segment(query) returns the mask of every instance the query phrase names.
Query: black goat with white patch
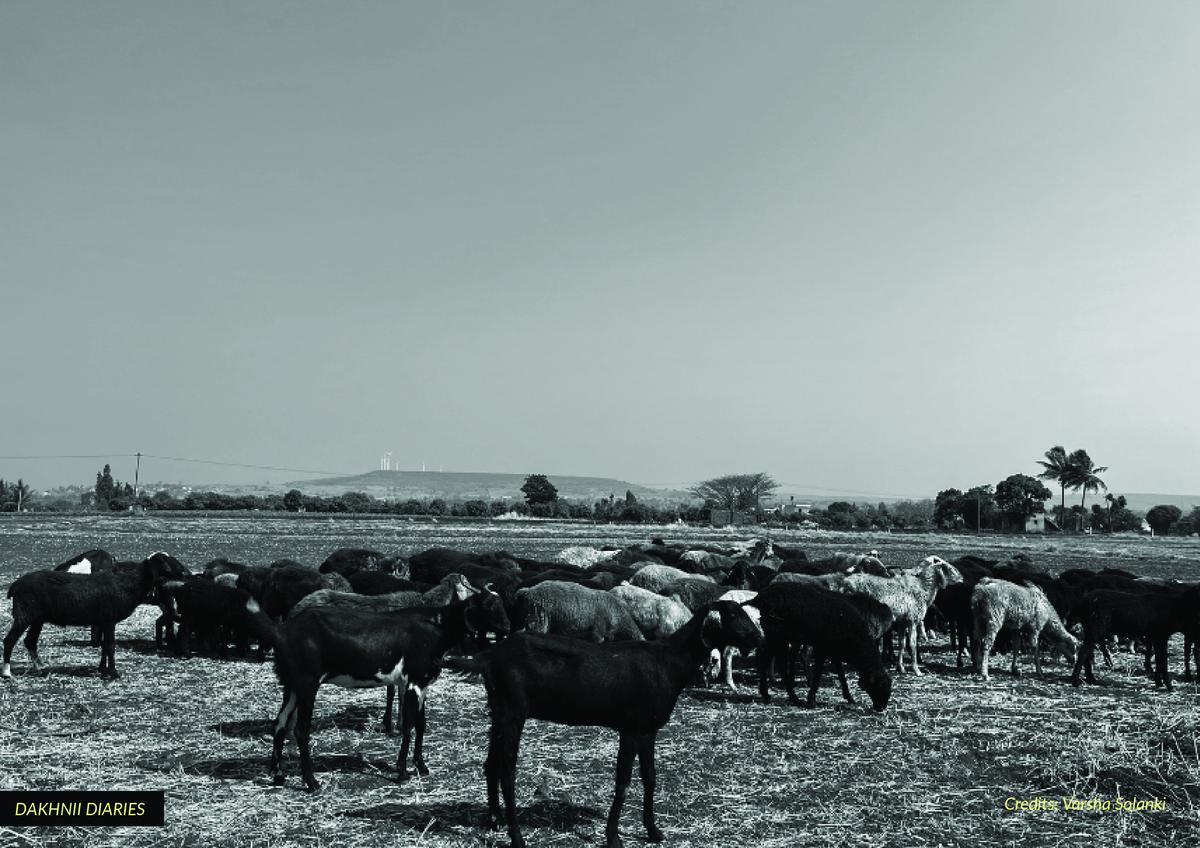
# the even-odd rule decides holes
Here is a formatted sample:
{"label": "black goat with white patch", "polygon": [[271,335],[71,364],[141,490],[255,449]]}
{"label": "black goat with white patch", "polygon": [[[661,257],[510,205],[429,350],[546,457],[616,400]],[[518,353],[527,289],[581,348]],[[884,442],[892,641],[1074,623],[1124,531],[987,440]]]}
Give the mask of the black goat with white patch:
{"label": "black goat with white patch", "polygon": [[[508,625],[500,598],[486,591],[446,607],[413,609],[390,613],[375,613],[343,608],[311,607],[276,626],[251,597],[245,605],[257,634],[275,648],[275,670],[283,689],[283,703],[276,719],[270,769],[276,786],[285,780],[280,767],[285,739],[293,731],[298,746],[303,779],[309,792],[320,789],[312,768],[310,749],[311,726],[316,693],[323,682],[354,689],[396,685],[406,692],[402,721],[403,740],[397,763],[400,781],[407,777],[406,761],[413,726],[417,732],[413,760],[419,774],[429,774],[422,755],[425,725],[424,692],[439,675],[444,654],[478,632],[488,630],[507,631]],[[408,709],[408,694],[414,698],[414,709]]]}
{"label": "black goat with white patch", "polygon": [[[515,782],[518,748],[525,723],[530,717],[562,724],[609,727],[619,733],[615,794],[606,825],[607,848],[620,848],[618,825],[635,757],[639,760],[644,793],[643,820],[650,842],[662,842],[663,834],[655,822],[653,805],[656,780],[654,756],[657,733],[671,716],[681,690],[691,681],[712,647],[732,644],[745,652],[756,646],[762,637],[745,611],[736,603],[724,601],[699,610],[687,624],[666,638],[650,641],[597,644],[569,637],[521,632],[492,648],[482,665],[491,713],[490,741],[485,768],[491,826],[500,826],[499,791],[503,790],[508,830],[514,848],[523,848],[524,842],[516,819]],[[705,637],[705,620],[712,609],[720,615],[720,628],[712,642]]]}
{"label": "black goat with white patch", "polygon": [[160,561],[150,556],[135,569],[118,569],[90,574],[80,574],[63,571],[36,571],[18,578],[10,587],[7,594],[13,603],[13,623],[4,641],[3,665],[0,677],[11,678],[11,655],[17,640],[28,630],[24,643],[31,658],[30,671],[36,672],[39,666],[37,642],[44,624],[67,626],[91,626],[99,628],[101,635],[100,676],[114,679],[118,677],[114,657],[116,624],[130,616],[141,603],[149,599],[157,581]]}

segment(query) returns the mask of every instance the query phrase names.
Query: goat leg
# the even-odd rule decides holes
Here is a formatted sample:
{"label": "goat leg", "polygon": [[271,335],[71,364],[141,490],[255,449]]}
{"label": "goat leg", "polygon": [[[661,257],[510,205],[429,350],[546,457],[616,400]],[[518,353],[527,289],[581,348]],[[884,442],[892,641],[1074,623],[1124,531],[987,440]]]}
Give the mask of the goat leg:
{"label": "goat leg", "polygon": [[632,775],[633,761],[637,751],[637,739],[631,733],[621,733],[616,768],[614,798],[609,812],[605,831],[606,839],[606,848],[622,848],[622,842],[618,830],[619,820],[625,797]]}
{"label": "goat leg", "polygon": [[756,652],[756,659],[759,678],[759,690],[760,698],[763,703],[769,703],[770,699],[769,689],[772,663],[775,646],[770,643],[763,643]]}
{"label": "goat leg", "polygon": [[814,646],[813,650],[812,667],[810,671],[809,690],[805,706],[810,709],[815,706],[817,689],[818,689],[823,672],[826,659],[824,651],[821,647]]}
{"label": "goat leg", "polygon": [[320,791],[320,784],[315,777],[311,760],[311,749],[310,742],[313,712],[315,701],[315,691],[305,693],[297,701],[297,718],[295,726],[295,736],[299,753],[301,771],[303,779],[309,792],[314,793]]}
{"label": "goat leg", "polygon": [[295,726],[296,720],[296,698],[293,692],[285,688],[283,696],[283,701],[276,720],[274,732],[272,753],[269,764],[269,768],[274,785],[283,785],[284,779],[281,769],[281,764],[284,744],[287,736]]}
{"label": "goat leg", "polygon": [[41,667],[37,646],[43,626],[43,622],[37,622],[30,626],[25,638],[24,643],[30,658],[30,673],[40,673]]}
{"label": "goat leg", "polygon": [[[785,666],[785,684],[789,703],[796,705],[801,704],[795,692],[795,661],[797,650],[793,647],[789,645],[789,649],[783,653]],[[812,673],[812,669],[807,669],[806,679]]]}
{"label": "goat leg", "polygon": [[[382,729],[385,734],[390,735],[394,734],[393,707],[393,703],[396,698],[396,687],[392,685],[386,686],[385,703],[385,712],[382,723]],[[403,709],[403,704],[400,708]]]}
{"label": "goat leg", "polygon": [[851,694],[848,685],[844,671],[844,667],[841,660],[835,660],[836,671],[841,687],[843,695],[847,703],[854,704],[855,700]]}
{"label": "goat leg", "polygon": [[423,692],[418,692],[415,696],[417,704],[416,708],[415,725],[416,736],[413,757],[413,762],[418,774],[423,777],[429,775],[430,771],[423,758],[423,744],[426,727],[426,713],[425,696]]}
{"label": "goat leg", "polygon": [[662,842],[665,834],[656,826],[654,811],[654,797],[656,785],[655,751],[656,733],[649,733],[638,740],[638,757],[640,774],[644,790],[643,811],[643,822],[647,835],[648,841],[655,843]]}

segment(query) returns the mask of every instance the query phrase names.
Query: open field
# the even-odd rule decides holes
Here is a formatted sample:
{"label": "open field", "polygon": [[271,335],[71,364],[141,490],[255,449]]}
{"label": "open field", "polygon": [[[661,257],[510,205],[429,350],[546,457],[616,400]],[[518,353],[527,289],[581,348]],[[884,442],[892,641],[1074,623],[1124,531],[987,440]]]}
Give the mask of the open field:
{"label": "open field", "polygon": [[[1007,676],[1007,658],[997,658],[989,684],[957,671],[943,642],[924,650],[927,676],[897,678],[892,703],[881,716],[842,702],[830,677],[811,712],[788,706],[781,696],[767,707],[749,700],[745,673],[742,697],[704,689],[686,690],[659,743],[659,821],[671,846],[746,845],[1179,844],[1200,834],[1200,686],[1178,681],[1173,694],[1160,693],[1140,672],[1141,658],[1120,653],[1116,672],[1096,666],[1104,687],[1071,688],[1062,660],[1049,660],[1045,678]],[[318,697],[312,747],[322,793],[302,793],[293,746],[289,745],[287,786],[277,789],[265,778],[271,727],[281,693],[269,664],[157,656],[152,641],[156,610],[144,607],[118,628],[119,682],[102,683],[84,630],[47,627],[40,642],[50,674],[26,678],[24,646],[14,651],[15,682],[0,688],[0,789],[166,789],[168,829],[0,829],[0,845],[423,845],[435,848],[507,844],[507,838],[480,827],[486,809],[482,765],[488,722],[481,684],[449,672],[430,691],[427,755],[432,775],[398,786],[393,772],[397,743],[378,732],[384,693],[324,687]],[[0,584],[94,546],[131,559],[163,548],[193,567],[218,554],[256,564],[287,555],[314,564],[339,545],[411,552],[437,544],[550,557],[569,545],[641,542],[652,536],[722,542],[745,536],[728,531],[541,523],[437,524],[326,518],[49,518],[19,516],[0,519]],[[518,806],[530,845],[602,844],[616,749],[615,733],[529,722],[518,771]],[[818,554],[878,547],[885,561],[910,566],[929,553],[1002,555],[1021,550],[1052,568],[1117,566],[1152,575],[1200,578],[1200,541],[1136,538],[1045,538],[775,532],[771,536]],[[1006,812],[1005,798],[1118,797],[1164,800],[1162,812]],[[621,828],[629,845],[644,844],[636,776]],[[1172,669],[1179,670],[1179,639],[1172,644]],[[0,625],[7,632],[9,609],[3,602]]]}

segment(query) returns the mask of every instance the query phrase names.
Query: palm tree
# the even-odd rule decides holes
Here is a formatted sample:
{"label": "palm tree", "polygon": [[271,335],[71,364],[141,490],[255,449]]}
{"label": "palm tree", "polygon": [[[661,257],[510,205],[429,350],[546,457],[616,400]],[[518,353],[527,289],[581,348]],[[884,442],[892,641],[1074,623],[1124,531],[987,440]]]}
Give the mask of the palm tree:
{"label": "palm tree", "polygon": [[[1071,453],[1068,459],[1070,467],[1070,472],[1068,484],[1075,490],[1082,489],[1081,512],[1083,512],[1086,497],[1089,492],[1097,492],[1103,489],[1107,492],[1107,486],[1098,475],[1103,472],[1107,471],[1107,467],[1101,467],[1095,466],[1093,461],[1084,449],[1079,449]],[[1081,530],[1084,515],[1081,514]]]}
{"label": "palm tree", "polygon": [[1073,470],[1067,453],[1063,446],[1055,446],[1045,452],[1046,461],[1038,461],[1044,470],[1037,476],[1041,479],[1050,480],[1060,485],[1062,492],[1062,505],[1060,515],[1060,522],[1065,526],[1065,490],[1069,484],[1074,488],[1072,474]]}

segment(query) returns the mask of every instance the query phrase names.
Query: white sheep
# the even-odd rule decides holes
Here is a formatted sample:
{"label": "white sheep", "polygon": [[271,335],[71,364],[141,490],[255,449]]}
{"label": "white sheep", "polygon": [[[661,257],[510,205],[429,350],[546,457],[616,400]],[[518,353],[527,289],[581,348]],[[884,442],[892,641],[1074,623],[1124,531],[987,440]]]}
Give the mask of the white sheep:
{"label": "white sheep", "polygon": [[903,662],[905,647],[910,648],[914,675],[920,675],[917,653],[918,629],[938,592],[946,586],[964,582],[961,573],[952,565],[938,556],[928,556],[917,568],[902,572],[894,577],[883,577],[867,574],[849,574],[836,583],[833,588],[844,593],[865,595],[883,603],[891,609],[898,623],[904,622],[902,646],[897,655],[897,667],[899,674],[904,672]]}
{"label": "white sheep", "polygon": [[1066,629],[1042,589],[1030,583],[1022,585],[985,577],[980,580],[972,593],[971,602],[978,653],[973,657],[975,669],[985,681],[989,679],[988,662],[995,639],[1001,630],[1015,630],[1012,648],[1012,674],[1019,675],[1017,660],[1021,642],[1032,640],[1036,672],[1041,675],[1039,636],[1044,635],[1071,663],[1075,662],[1078,642]]}

